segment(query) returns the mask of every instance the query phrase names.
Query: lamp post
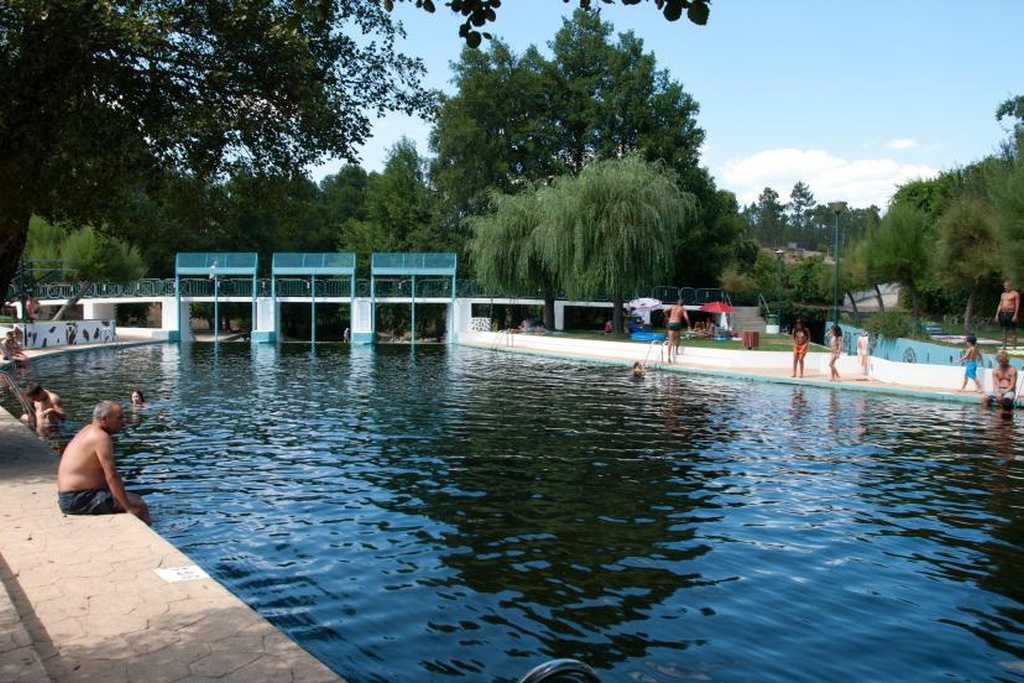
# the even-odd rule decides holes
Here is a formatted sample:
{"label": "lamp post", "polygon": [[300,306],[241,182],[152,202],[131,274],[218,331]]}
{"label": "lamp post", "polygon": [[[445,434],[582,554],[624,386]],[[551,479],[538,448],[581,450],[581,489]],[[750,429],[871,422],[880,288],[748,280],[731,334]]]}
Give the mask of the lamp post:
{"label": "lamp post", "polygon": [[781,307],[782,291],[783,261],[784,253],[785,253],[781,248],[774,251],[777,261],[777,305]]}
{"label": "lamp post", "polygon": [[829,207],[834,215],[834,235],[833,239],[834,249],[834,275],[833,308],[833,324],[837,325],[839,320],[839,216],[846,208],[846,202],[838,201],[829,203]]}

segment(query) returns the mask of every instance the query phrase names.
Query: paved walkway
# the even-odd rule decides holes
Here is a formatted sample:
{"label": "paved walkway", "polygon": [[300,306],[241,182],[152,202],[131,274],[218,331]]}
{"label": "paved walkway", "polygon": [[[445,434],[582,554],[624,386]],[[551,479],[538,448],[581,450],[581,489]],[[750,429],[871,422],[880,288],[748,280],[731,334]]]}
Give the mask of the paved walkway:
{"label": "paved walkway", "polygon": [[13,416],[0,409],[0,582],[0,683],[72,682],[119,683],[133,681],[156,683],[215,681],[245,683],[269,681],[325,683],[343,680],[215,581],[205,576],[191,561],[133,515],[66,517],[56,508],[56,454]]}

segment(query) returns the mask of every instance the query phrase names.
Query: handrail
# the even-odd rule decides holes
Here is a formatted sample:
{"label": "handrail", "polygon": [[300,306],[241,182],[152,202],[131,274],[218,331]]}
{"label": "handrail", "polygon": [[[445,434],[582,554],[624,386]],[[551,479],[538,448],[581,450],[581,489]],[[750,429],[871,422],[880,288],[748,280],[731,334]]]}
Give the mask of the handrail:
{"label": "handrail", "polygon": [[513,340],[513,336],[510,329],[504,329],[497,332],[497,335],[491,347],[491,350],[497,350],[502,344],[502,340],[504,340],[504,347],[510,347],[514,345]]}
{"label": "handrail", "polygon": [[29,426],[35,430],[35,412],[34,408],[20,389],[14,379],[8,371],[4,369],[0,369],[0,378],[6,381],[9,391],[15,395],[21,405],[24,412],[27,417]]}
{"label": "handrail", "polygon": [[651,352],[656,345],[659,349],[658,360],[659,365],[664,363],[664,352],[666,341],[653,340],[649,346],[643,362],[644,367],[646,368]]}
{"label": "handrail", "polygon": [[766,300],[761,292],[758,292],[758,299],[759,303],[764,309],[767,315],[771,315],[771,311]]}
{"label": "handrail", "polygon": [[517,683],[540,683],[557,676],[573,676],[572,680],[582,681],[586,683],[600,683],[600,679],[591,667],[579,661],[571,659],[555,659],[533,668],[518,680]]}

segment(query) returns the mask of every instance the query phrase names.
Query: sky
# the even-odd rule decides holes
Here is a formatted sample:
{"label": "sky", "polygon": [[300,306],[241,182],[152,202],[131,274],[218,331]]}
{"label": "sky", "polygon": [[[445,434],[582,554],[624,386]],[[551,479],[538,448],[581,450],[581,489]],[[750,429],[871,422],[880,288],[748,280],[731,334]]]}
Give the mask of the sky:
{"label": "sky", "polygon": [[[844,201],[856,209],[875,205],[884,210],[897,186],[910,180],[925,179],[993,155],[1008,136],[1009,122],[996,122],[995,111],[1003,101],[1024,93],[1024,0],[857,0],[712,0],[710,20],[705,27],[665,20],[650,0],[634,6],[594,2],[616,34],[632,30],[658,63],[701,106],[696,122],[707,133],[701,159],[719,187],[734,192],[742,206],[755,202],[765,187],[772,187],[786,203],[795,182],[807,183],[817,203]],[[396,4],[395,14],[409,33],[400,50],[423,59],[428,71],[424,85],[453,93],[450,64],[458,59],[463,44],[457,32],[460,19],[438,1],[435,14],[428,14],[406,2]],[[579,2],[556,0],[505,0],[490,30],[520,55],[532,44],[550,56],[548,44]],[[359,152],[364,169],[382,171],[389,149],[404,136],[413,141],[421,155],[428,156],[430,123],[397,114],[375,121],[373,138]],[[330,162],[312,172],[315,180],[338,170],[340,162]]]}

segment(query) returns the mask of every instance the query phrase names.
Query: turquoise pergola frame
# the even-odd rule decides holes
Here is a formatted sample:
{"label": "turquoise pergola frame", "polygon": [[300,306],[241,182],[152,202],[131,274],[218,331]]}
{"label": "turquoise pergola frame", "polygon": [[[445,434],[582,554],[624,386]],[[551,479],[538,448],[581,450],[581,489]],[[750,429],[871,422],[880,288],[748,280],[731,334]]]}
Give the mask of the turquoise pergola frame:
{"label": "turquoise pergola frame", "polygon": [[278,329],[277,277],[287,275],[310,277],[311,335],[311,342],[316,343],[316,319],[315,315],[316,305],[316,279],[318,275],[323,278],[348,276],[350,285],[349,294],[350,305],[355,297],[356,254],[352,253],[336,252],[338,253],[274,253],[272,264],[271,295],[273,302],[275,320],[274,329]]}
{"label": "turquoise pergola frame", "polygon": [[178,253],[176,257],[175,280],[175,291],[178,310],[181,316],[181,275],[196,275],[205,276],[212,280],[215,328],[215,341],[219,341],[219,281],[222,276],[248,276],[252,277],[251,300],[253,321],[256,317],[258,285],[257,280],[258,255],[253,252],[229,252],[225,253]]}
{"label": "turquoise pergola frame", "polygon": [[415,344],[416,276],[451,277],[450,299],[454,302],[456,294],[457,255],[453,253],[438,253],[373,253],[371,263],[371,301],[376,309],[376,277],[381,276],[409,276],[411,280],[411,342]]}

